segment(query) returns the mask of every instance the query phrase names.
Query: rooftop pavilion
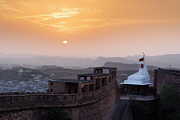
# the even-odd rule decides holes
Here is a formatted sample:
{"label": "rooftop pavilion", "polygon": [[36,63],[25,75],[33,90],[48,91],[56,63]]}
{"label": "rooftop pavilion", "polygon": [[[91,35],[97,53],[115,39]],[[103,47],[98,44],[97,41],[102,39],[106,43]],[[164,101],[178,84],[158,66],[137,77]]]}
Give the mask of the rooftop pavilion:
{"label": "rooftop pavilion", "polygon": [[93,73],[87,74],[81,74],[77,75],[77,79],[66,79],[50,80],[49,83],[49,90],[47,90],[51,93],[60,93],[71,94],[75,94],[88,93],[99,89],[109,84],[114,83],[115,83],[116,79],[116,68],[106,67],[97,67],[96,69],[95,67]]}
{"label": "rooftop pavilion", "polygon": [[144,56],[139,59],[139,71],[129,76],[128,75],[128,79],[123,81],[123,82],[120,83],[120,85],[121,99],[125,99],[130,100],[130,99],[137,100],[149,100],[153,98],[154,98],[154,96],[155,92],[153,87],[152,86],[152,82],[150,81],[150,77],[148,72],[147,67],[145,63],[145,56]]}
{"label": "rooftop pavilion", "polygon": [[136,85],[134,86],[139,85],[141,86],[146,85],[152,85],[152,81],[151,83],[150,78],[147,68],[147,67],[144,60],[145,60],[145,57],[144,56],[139,59],[139,64],[140,68],[139,66],[139,71],[129,76],[128,75],[128,79],[123,81],[123,82],[119,84],[123,85]]}

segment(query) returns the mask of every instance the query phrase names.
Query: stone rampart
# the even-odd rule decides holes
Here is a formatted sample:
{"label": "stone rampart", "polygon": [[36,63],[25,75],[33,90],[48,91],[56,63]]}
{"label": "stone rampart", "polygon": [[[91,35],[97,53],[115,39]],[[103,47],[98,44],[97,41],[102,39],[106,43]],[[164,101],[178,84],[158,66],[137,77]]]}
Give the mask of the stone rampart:
{"label": "stone rampart", "polygon": [[159,95],[161,87],[165,85],[172,85],[176,86],[179,92],[180,92],[180,88],[179,90],[180,84],[180,70],[164,69],[159,69],[155,70],[155,78],[154,76],[155,87],[157,88],[157,92]]}
{"label": "stone rampart", "polygon": [[[110,120],[112,108],[115,98],[115,82],[112,82],[112,83],[99,89],[95,91],[83,94],[44,94],[40,93],[36,94],[1,94],[0,97],[0,112],[1,112],[0,116],[0,120],[1,120],[1,117],[4,118],[8,117],[12,120],[18,120],[12,116],[16,116],[22,112],[22,114],[33,115],[33,111],[35,112],[40,109],[57,108],[57,107],[62,108],[68,112],[72,117],[73,119],[71,120]],[[17,119],[21,119],[21,117]],[[33,120],[35,119],[34,117]]]}

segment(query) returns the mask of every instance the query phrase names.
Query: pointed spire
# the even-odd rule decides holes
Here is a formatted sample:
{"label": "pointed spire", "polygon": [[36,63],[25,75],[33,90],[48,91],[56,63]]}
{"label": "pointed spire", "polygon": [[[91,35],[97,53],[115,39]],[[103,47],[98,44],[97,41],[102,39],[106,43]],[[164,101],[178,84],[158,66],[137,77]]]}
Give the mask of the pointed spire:
{"label": "pointed spire", "polygon": [[145,55],[143,51],[143,55],[139,60],[140,68],[142,68],[143,70],[144,67]]}

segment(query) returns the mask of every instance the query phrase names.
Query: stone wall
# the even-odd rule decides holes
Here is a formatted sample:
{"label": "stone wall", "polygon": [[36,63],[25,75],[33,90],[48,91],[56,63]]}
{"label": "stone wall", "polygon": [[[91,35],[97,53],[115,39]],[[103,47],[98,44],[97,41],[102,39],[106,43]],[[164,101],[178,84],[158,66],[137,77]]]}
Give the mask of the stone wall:
{"label": "stone wall", "polygon": [[180,71],[176,70],[166,69],[159,69],[155,70],[154,78],[155,86],[157,88],[157,92],[159,95],[161,87],[165,85],[172,85],[176,86],[176,87],[179,91],[180,93]]}
{"label": "stone wall", "polygon": [[56,108],[58,107],[64,109],[72,118],[72,120],[111,120],[111,116],[113,104],[114,104],[116,91],[115,90],[115,82],[117,81],[112,81],[111,83],[99,89],[92,93],[85,94],[78,95],[80,94],[22,94],[0,95],[0,120],[42,120],[42,119],[46,114],[46,110],[52,108]]}
{"label": "stone wall", "polygon": [[157,118],[158,112],[158,99],[154,99],[156,100],[148,101],[131,101],[130,106],[132,113],[133,120],[157,120],[158,116]]}
{"label": "stone wall", "polygon": [[69,120],[71,120],[71,118],[69,117],[71,117],[70,113],[73,111],[78,110],[74,108],[69,109],[53,108],[49,108],[45,109],[43,108],[39,108],[37,109],[21,110],[17,111],[3,112],[0,113],[0,120],[49,120],[49,118],[53,118],[55,116],[59,116],[64,117],[61,120],[66,120],[66,119],[64,119],[65,117]]}

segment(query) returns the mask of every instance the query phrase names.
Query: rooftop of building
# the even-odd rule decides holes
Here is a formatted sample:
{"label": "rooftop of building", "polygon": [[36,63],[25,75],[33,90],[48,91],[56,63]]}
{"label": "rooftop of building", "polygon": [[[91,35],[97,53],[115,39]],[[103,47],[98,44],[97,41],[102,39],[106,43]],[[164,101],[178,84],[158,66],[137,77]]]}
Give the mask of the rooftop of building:
{"label": "rooftop of building", "polygon": [[70,79],[58,79],[54,80],[48,80],[51,82],[56,82],[69,83],[83,83],[92,82],[89,80],[84,80]]}
{"label": "rooftop of building", "polygon": [[180,69],[176,69],[172,68],[174,69],[170,68],[169,69],[167,68],[159,68],[156,70],[158,70],[169,73],[180,76]]}
{"label": "rooftop of building", "polygon": [[87,73],[89,74],[81,74],[77,75],[80,76],[84,77],[82,76],[86,77],[87,75],[87,77],[98,76],[108,76],[110,74],[108,73],[101,73],[97,74],[91,73]]}
{"label": "rooftop of building", "polygon": [[161,70],[174,72],[180,72],[180,69],[174,68],[158,68],[158,70]]}
{"label": "rooftop of building", "polygon": [[93,69],[116,69],[118,68],[112,67],[96,67]]}
{"label": "rooftop of building", "polygon": [[[88,79],[81,79],[77,78],[79,79],[57,79],[49,80],[51,83],[51,81],[53,82],[57,82],[72,83],[83,83],[94,82],[92,80]],[[111,73],[106,73],[100,72],[98,73],[90,73],[82,74],[78,74],[78,77],[92,77],[105,76],[109,76],[110,74]],[[95,71],[98,70],[96,71],[103,69],[101,70],[106,69],[116,70],[116,68],[110,67],[95,67],[94,69]]]}

